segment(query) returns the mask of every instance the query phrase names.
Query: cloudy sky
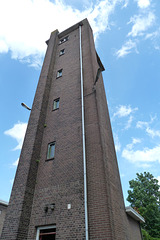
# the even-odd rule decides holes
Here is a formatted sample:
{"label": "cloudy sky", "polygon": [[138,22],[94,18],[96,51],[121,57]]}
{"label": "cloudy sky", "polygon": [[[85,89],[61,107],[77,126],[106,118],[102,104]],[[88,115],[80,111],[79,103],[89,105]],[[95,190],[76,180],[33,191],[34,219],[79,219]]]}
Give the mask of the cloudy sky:
{"label": "cloudy sky", "polygon": [[0,87],[1,91],[0,98],[0,107],[1,111],[0,124],[0,199],[8,201],[10,194],[24,136],[30,112],[21,107],[21,102],[25,102],[28,106],[32,106],[34,96],[46,48],[45,42],[49,37],[51,32],[58,28],[60,32],[81,20],[87,17],[93,30],[97,51],[106,69],[103,75],[117,154],[118,161],[124,195],[124,199],[126,199],[129,186],[128,181],[136,177],[137,172],[149,171],[160,181],[160,93],[160,20],[159,16],[160,8],[160,0],[63,0],[0,0]]}

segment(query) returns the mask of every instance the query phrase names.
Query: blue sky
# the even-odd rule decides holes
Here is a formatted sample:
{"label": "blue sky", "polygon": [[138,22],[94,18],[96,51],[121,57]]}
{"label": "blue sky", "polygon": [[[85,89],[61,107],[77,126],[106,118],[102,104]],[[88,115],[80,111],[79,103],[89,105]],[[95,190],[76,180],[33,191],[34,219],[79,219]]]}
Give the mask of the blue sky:
{"label": "blue sky", "polygon": [[160,83],[160,20],[159,16],[160,6],[160,0],[103,0],[99,1],[91,0],[68,0],[64,1],[34,0],[0,0],[0,87],[1,91],[0,98],[0,107],[1,111],[0,124],[0,144],[1,148],[0,155],[0,199],[8,201],[10,194],[24,136],[30,112],[21,107],[21,102],[25,102],[28,106],[32,106],[34,96],[46,48],[45,42],[49,37],[51,32],[56,29],[61,31],[69,27],[79,21],[87,17],[93,30],[97,51],[106,69],[103,75],[114,138],[123,190],[124,195],[124,199],[126,199],[129,186],[128,181],[136,177],[137,172],[150,171],[160,182],[160,99],[159,95]]}

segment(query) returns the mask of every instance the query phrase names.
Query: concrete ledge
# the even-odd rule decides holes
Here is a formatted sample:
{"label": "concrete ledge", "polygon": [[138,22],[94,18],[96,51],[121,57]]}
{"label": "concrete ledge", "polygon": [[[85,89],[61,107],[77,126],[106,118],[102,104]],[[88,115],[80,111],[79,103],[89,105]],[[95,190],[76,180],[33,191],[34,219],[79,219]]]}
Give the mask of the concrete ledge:
{"label": "concrete ledge", "polygon": [[0,199],[0,204],[6,206],[8,206],[8,202],[1,200]]}
{"label": "concrete ledge", "polygon": [[142,223],[146,222],[145,221],[143,217],[132,208],[132,207],[129,206],[124,209],[126,209],[126,213],[131,217],[137,221],[141,222]]}

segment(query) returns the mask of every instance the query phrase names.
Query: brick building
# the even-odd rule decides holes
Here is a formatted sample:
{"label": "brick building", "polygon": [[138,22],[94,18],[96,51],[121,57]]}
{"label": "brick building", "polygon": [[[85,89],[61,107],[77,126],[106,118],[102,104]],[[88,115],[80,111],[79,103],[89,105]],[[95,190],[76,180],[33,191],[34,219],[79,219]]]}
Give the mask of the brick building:
{"label": "brick building", "polygon": [[141,234],[139,224],[143,219],[135,213],[131,209],[125,210],[115,150],[101,72],[104,68],[95,49],[92,31],[87,19],[60,33],[56,30],[52,32],[50,38],[47,42],[48,46],[41,73],[33,105],[14,183],[1,240],[55,240],[75,239],[80,240],[86,239],[99,240],[141,240]]}
{"label": "brick building", "polygon": [[8,203],[4,201],[0,200],[0,237],[1,235],[2,230],[5,217],[7,208],[8,207]]}

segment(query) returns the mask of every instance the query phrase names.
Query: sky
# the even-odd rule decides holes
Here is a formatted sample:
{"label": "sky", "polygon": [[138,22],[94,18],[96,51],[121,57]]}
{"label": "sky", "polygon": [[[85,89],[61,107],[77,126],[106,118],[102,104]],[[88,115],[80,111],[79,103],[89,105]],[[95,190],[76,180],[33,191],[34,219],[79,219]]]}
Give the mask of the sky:
{"label": "sky", "polygon": [[110,115],[117,156],[125,203],[126,205],[130,205],[126,200],[129,187],[129,181],[136,178],[136,173],[150,172],[160,181],[160,89],[160,0],[63,0],[4,0],[0,0],[0,107],[1,111],[0,122],[0,200],[9,201],[11,191],[30,112],[22,107],[20,103],[24,102],[31,108],[34,97],[46,49],[45,41],[49,39],[50,33],[56,29],[60,32],[87,17],[93,30],[96,47],[98,53],[106,70],[103,73],[103,77]]}

